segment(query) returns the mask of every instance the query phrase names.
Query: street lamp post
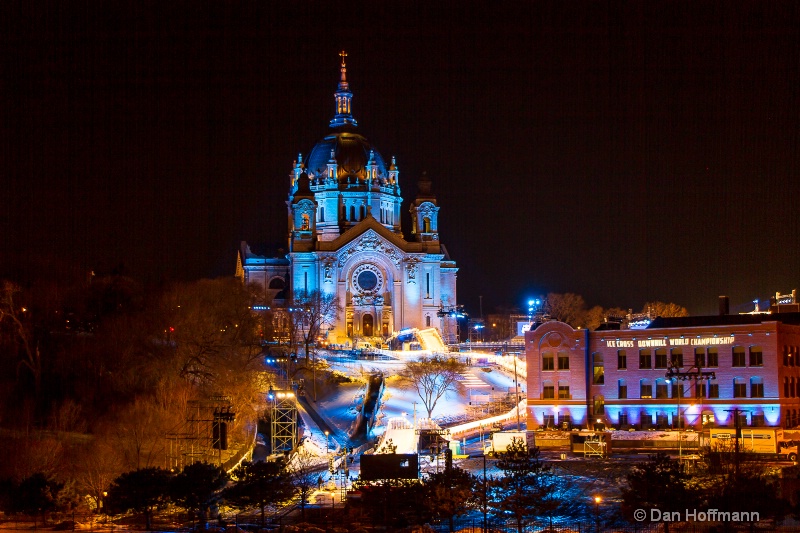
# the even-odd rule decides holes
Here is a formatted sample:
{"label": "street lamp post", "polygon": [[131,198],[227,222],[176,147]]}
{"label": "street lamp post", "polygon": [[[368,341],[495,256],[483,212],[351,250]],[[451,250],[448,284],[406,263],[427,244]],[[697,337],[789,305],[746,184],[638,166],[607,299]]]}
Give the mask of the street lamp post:
{"label": "street lamp post", "polygon": [[517,370],[517,358],[516,353],[513,353],[512,356],[514,360],[514,369],[515,391],[516,408],[517,422],[517,430],[519,431],[521,427],[520,425],[520,421],[519,402],[520,404],[519,391],[518,379]]}
{"label": "street lamp post", "polygon": [[325,430],[326,442],[326,454],[330,453],[329,452],[329,431],[327,430]]}
{"label": "street lamp post", "polygon": [[594,500],[595,521],[596,523],[596,531],[599,533],[600,529],[599,506],[602,500],[603,499],[599,496],[594,496],[593,500]]}

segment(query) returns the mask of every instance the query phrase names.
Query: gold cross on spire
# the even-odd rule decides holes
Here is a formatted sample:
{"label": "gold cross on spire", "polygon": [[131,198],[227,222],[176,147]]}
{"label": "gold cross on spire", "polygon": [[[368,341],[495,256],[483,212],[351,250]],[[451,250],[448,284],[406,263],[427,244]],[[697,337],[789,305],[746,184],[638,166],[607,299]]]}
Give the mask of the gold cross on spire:
{"label": "gold cross on spire", "polygon": [[347,55],[345,51],[343,49],[339,54],[342,59],[342,67],[345,67],[345,57],[347,57]]}

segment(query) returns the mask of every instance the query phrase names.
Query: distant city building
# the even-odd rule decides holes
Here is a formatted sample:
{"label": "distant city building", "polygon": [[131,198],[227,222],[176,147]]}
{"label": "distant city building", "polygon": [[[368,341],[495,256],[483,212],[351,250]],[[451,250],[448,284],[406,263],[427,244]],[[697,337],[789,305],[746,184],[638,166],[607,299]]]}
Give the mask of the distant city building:
{"label": "distant city building", "polygon": [[325,328],[328,342],[344,344],[357,337],[387,337],[404,328],[438,328],[446,341],[455,340],[455,320],[442,310],[456,307],[456,264],[450,257],[439,236],[439,208],[430,180],[423,174],[418,183],[418,194],[410,206],[412,224],[410,241],[405,239],[401,230],[401,203],[400,171],[394,156],[387,164],[378,150],[360,133],[351,108],[352,95],[347,77],[343,52],[338,89],[334,94],[335,110],[328,134],[312,148],[307,157],[299,155],[289,176],[288,215],[288,253],[274,257],[258,254],[244,241],[237,257],[237,274],[244,282],[263,285],[269,301],[286,289],[286,295],[316,292],[337,297],[344,310],[334,323]]}
{"label": "distant city building", "polygon": [[741,425],[796,427],[800,422],[800,313],[752,314],[667,318],[656,318],[646,329],[619,329],[577,330],[562,322],[548,321],[524,335],[526,343],[529,427],[585,427],[646,428],[734,426],[734,410],[739,409]]}

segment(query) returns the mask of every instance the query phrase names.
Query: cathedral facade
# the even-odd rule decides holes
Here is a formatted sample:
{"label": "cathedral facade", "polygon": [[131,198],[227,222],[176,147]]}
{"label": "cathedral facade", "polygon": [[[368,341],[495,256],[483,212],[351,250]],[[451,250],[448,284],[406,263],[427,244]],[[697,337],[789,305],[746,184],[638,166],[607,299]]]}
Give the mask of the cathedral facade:
{"label": "cathedral facade", "polygon": [[281,306],[291,295],[318,294],[337,298],[341,310],[324,329],[329,343],[348,344],[360,338],[385,339],[407,328],[437,328],[445,341],[455,340],[455,323],[447,311],[455,308],[457,267],[440,240],[438,219],[439,207],[429,179],[424,176],[418,181],[418,194],[410,205],[412,227],[407,241],[401,227],[402,202],[400,172],[394,156],[388,163],[360,132],[351,107],[353,95],[346,77],[346,66],[343,52],[339,84],[334,96],[336,113],[330,122],[328,134],[313,147],[306,157],[299,155],[288,178],[288,254],[276,257],[254,254],[246,243],[242,243],[237,260],[237,275],[247,283],[259,283],[273,306]]}

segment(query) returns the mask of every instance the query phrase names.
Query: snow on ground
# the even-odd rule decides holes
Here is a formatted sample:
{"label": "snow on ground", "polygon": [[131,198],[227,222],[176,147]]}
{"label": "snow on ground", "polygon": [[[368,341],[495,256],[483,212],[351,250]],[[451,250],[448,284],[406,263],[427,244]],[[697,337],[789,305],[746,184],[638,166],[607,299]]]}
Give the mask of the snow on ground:
{"label": "snow on ground", "polygon": [[[427,418],[428,414],[416,390],[401,381],[398,375],[404,365],[404,361],[391,359],[363,360],[350,359],[338,352],[327,352],[328,364],[332,370],[346,375],[358,381],[340,384],[336,391],[324,397],[318,398],[317,409],[335,431],[335,435],[331,435],[330,447],[339,447],[345,443],[358,414],[366,387],[366,375],[375,372],[382,372],[386,377],[385,388],[375,426],[370,436],[375,439],[384,433],[386,424],[390,418],[406,416],[412,423],[416,412],[417,418]],[[514,377],[497,367],[475,367],[469,368],[463,377],[464,390],[460,392],[448,391],[437,403],[431,414],[433,419],[442,422],[466,415],[470,394],[504,394],[514,391]],[[310,432],[309,438],[325,449],[325,436],[307,413],[301,413],[306,427]],[[483,354],[476,352],[458,354],[474,361]],[[524,391],[524,381],[520,380],[519,386],[520,394]],[[409,352],[402,352],[407,357]]]}

